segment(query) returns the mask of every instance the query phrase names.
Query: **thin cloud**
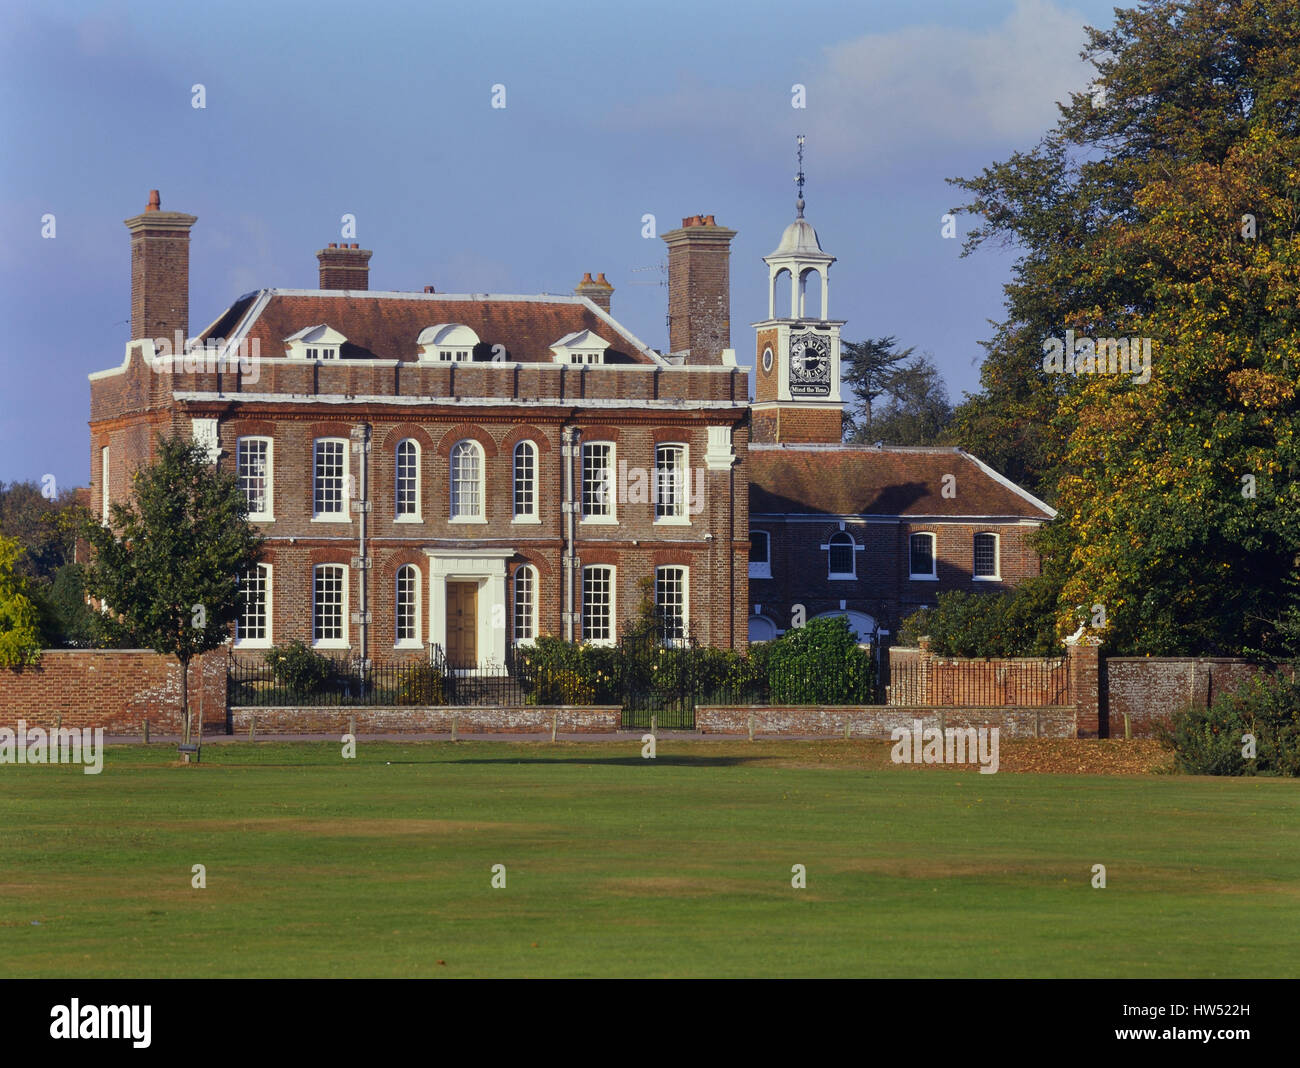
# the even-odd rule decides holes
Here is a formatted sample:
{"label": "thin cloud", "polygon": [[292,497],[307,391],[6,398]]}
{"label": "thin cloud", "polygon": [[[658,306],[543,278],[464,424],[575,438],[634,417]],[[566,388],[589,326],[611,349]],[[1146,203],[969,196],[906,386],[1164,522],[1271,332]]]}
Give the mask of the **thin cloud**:
{"label": "thin cloud", "polygon": [[818,70],[802,80],[808,93],[806,110],[792,109],[790,85],[715,88],[683,75],[674,91],[632,103],[610,114],[610,122],[636,129],[652,129],[727,139],[732,149],[743,149],[762,159],[771,153],[774,123],[796,127],[816,141],[819,160],[840,165],[892,161],[963,147],[1001,145],[1035,140],[1058,120],[1055,102],[1087,87],[1092,68],[1078,58],[1085,41],[1085,16],[1045,0],[1020,0],[1001,24],[980,30],[919,24],[824,46]]}

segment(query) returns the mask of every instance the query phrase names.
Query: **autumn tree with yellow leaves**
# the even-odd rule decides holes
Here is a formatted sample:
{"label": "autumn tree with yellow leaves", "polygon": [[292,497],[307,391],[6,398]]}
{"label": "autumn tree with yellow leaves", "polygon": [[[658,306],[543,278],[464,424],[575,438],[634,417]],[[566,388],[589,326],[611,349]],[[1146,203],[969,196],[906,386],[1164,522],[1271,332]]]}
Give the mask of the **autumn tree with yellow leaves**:
{"label": "autumn tree with yellow leaves", "polygon": [[[977,454],[986,440],[993,460],[1034,485],[1061,513],[1040,538],[1046,572],[1059,582],[1058,635],[1101,617],[1108,648],[1128,654],[1284,653],[1277,623],[1293,612],[1300,537],[1300,421],[1300,18],[1293,3],[1155,0],[1117,13],[1113,29],[1086,31],[1097,82],[1061,106],[1061,120],[1034,150],[955,183],[973,195],[964,209],[983,216],[964,253],[995,237],[1017,243],[1022,252],[1007,293],[1007,319],[988,343],[981,395],[958,408],[956,436]],[[1149,375],[1106,359],[1089,359],[1105,338],[1151,348]],[[1074,342],[1064,373],[1053,373],[1054,339]]]}

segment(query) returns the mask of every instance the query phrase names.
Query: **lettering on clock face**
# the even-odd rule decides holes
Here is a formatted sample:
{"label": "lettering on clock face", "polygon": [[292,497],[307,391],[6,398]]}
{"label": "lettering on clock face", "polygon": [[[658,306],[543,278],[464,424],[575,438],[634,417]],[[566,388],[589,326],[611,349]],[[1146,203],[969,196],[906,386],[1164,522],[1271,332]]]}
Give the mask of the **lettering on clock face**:
{"label": "lettering on clock face", "polygon": [[828,396],[830,391],[830,343],[826,336],[811,332],[791,336],[790,381],[790,392],[792,396]]}

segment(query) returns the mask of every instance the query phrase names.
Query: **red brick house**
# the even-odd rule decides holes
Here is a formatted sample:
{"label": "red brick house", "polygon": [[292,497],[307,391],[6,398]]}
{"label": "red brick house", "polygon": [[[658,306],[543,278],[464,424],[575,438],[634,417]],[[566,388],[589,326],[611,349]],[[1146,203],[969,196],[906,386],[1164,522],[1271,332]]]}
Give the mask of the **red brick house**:
{"label": "red brick house", "polygon": [[[508,296],[369,291],[369,250],[331,246],[319,252],[320,290],[265,289],[239,298],[177,358],[168,359],[169,338],[188,338],[188,239],[194,216],[162,211],[156,193],[145,212],[131,219],[133,333],[121,367],[91,375],[92,497],[100,511],[128,488],[130,471],[149,457],[155,433],[179,431],[206,442],[216,463],[237,474],[268,543],[264,562],[245,579],[248,603],[233,645],[240,653],[297,638],[335,654],[383,661],[422,656],[432,642],[458,667],[501,665],[510,645],[544,634],[611,643],[639,605],[641,579],[649,577],[672,636],[735,649],[746,644],[747,376],[721,348],[715,305],[686,313],[692,353],[673,359],[648,348],[609,315],[611,285],[586,275],[574,296]],[[670,258],[676,272],[698,270],[720,255],[711,237],[699,243],[689,234],[673,236]]]}
{"label": "red brick house", "polygon": [[[91,375],[92,502],[100,513],[128,490],[130,473],[149,458],[156,433],[181,432],[205,443],[214,462],[237,475],[268,544],[262,565],[244,578],[247,604],[233,644],[240,654],[299,638],[335,655],[386,661],[418,657],[438,645],[454,665],[472,670],[504,663],[511,646],[543,635],[610,643],[637,609],[644,578],[667,619],[667,637],[738,649],[786,628],[797,603],[808,613],[848,611],[884,623],[943,587],[1004,585],[1038,569],[1022,535],[1051,511],[965,454],[939,450],[867,450],[840,446],[839,327],[827,314],[828,257],[801,212],[769,262],[771,313],[758,329],[756,401],[730,347],[729,246],[735,232],[697,215],[669,234],[670,355],[651,350],[612,317],[610,283],[586,274],[572,295],[467,295],[369,290],[370,250],[332,245],[319,251],[318,290],[262,289],[239,299],[190,340],[187,248],[195,216],[163,211],[155,191],[145,211],[131,219],[132,331],[121,366]],[[821,287],[820,316],[805,316],[805,285],[814,275]],[[923,535],[932,538],[930,577],[915,574]],[[784,318],[777,314],[778,284],[789,274],[791,303]],[[958,480],[955,498],[943,487],[948,473]]]}

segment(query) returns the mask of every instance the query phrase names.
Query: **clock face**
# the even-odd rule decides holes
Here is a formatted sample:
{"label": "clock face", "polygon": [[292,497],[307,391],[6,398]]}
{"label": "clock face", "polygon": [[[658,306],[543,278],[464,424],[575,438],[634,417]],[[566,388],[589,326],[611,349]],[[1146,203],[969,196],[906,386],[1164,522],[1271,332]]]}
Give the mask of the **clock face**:
{"label": "clock face", "polygon": [[811,332],[791,336],[790,347],[790,392],[792,396],[828,396],[830,391],[830,342],[827,336]]}
{"label": "clock face", "polygon": [[765,373],[770,373],[773,365],[773,354],[771,346],[766,346],[762,355],[762,368]]}

